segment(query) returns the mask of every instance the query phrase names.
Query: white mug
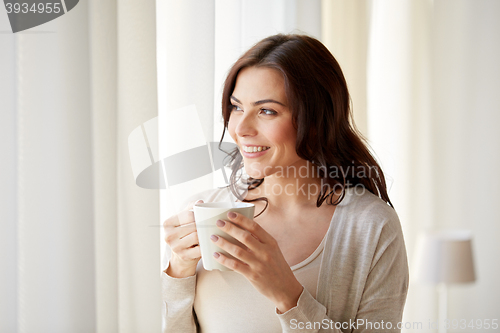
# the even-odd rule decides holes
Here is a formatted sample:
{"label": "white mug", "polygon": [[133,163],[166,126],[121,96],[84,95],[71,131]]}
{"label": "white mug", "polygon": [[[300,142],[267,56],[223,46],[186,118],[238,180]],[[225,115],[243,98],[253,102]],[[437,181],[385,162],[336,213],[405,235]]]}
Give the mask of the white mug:
{"label": "white mug", "polygon": [[223,271],[230,271],[230,269],[217,262],[213,256],[214,252],[219,252],[231,258],[234,258],[211,241],[210,236],[215,235],[222,237],[232,243],[243,247],[241,243],[217,227],[216,223],[218,219],[228,221],[227,213],[230,211],[235,211],[253,220],[255,205],[250,203],[240,202],[230,203],[232,202],[214,202],[210,203],[203,203],[195,204],[193,208],[202,259],[203,267],[207,270],[212,270],[217,269]]}

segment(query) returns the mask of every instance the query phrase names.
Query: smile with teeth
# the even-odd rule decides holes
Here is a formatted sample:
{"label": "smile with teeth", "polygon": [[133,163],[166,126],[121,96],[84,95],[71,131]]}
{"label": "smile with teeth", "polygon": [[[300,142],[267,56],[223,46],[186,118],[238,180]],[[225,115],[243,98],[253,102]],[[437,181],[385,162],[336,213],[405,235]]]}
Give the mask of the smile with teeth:
{"label": "smile with teeth", "polygon": [[264,151],[270,149],[270,147],[262,146],[243,146],[243,150],[246,152],[251,153]]}

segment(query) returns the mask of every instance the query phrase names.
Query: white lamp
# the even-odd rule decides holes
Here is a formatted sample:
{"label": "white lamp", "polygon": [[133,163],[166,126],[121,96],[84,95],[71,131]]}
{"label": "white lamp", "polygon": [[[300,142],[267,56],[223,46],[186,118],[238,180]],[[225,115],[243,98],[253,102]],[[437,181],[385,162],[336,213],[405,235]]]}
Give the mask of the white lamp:
{"label": "white lamp", "polygon": [[444,322],[447,316],[447,284],[475,282],[475,274],[472,251],[472,232],[464,230],[447,230],[449,231],[431,232],[422,234],[418,237],[415,258],[415,280],[422,283],[438,284],[439,300],[439,333],[445,333],[446,329]]}

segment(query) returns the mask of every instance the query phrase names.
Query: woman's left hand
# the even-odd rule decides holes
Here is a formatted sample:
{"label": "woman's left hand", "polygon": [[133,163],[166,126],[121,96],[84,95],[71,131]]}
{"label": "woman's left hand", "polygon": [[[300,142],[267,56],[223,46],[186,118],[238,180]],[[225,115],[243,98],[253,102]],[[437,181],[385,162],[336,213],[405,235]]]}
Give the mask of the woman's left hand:
{"label": "woman's left hand", "polygon": [[211,237],[213,242],[236,259],[230,258],[221,253],[215,252],[214,256],[219,263],[245,276],[256,289],[274,303],[279,311],[283,313],[296,306],[303,289],[302,285],[298,282],[283,255],[276,240],[269,234],[256,222],[238,213],[229,212],[228,217],[231,222],[218,220],[217,224],[219,228],[242,243],[246,248],[233,244],[223,238],[214,235]]}

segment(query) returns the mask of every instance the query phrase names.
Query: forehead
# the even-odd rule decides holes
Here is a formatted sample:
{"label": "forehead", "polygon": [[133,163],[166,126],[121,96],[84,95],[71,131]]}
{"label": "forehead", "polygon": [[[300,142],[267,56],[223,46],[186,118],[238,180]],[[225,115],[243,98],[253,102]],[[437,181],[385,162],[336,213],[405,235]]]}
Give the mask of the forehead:
{"label": "forehead", "polygon": [[286,97],[284,79],[282,74],[278,70],[264,67],[249,67],[240,71],[237,77],[233,96],[243,102],[253,102],[266,99],[273,99],[286,104]]}

